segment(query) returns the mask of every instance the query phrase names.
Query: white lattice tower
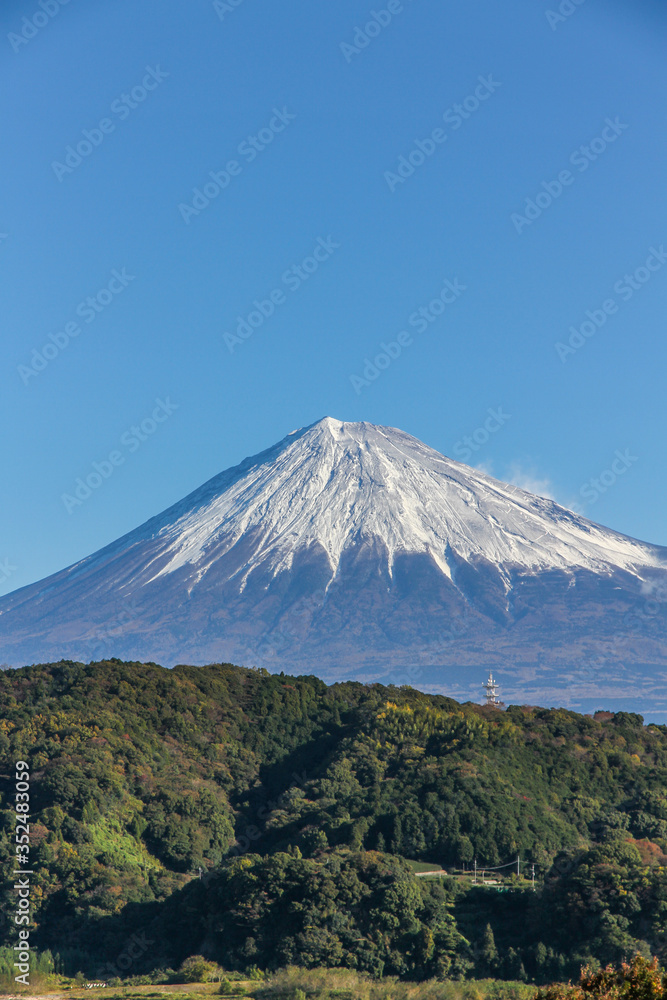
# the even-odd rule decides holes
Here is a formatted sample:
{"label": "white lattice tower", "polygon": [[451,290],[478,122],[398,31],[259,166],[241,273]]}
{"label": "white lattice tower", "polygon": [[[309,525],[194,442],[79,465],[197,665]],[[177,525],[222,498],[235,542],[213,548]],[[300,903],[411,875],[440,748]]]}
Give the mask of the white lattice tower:
{"label": "white lattice tower", "polygon": [[483,686],[486,693],[486,705],[496,705],[500,704],[500,700],[498,696],[497,683],[493,676],[491,671],[487,680]]}

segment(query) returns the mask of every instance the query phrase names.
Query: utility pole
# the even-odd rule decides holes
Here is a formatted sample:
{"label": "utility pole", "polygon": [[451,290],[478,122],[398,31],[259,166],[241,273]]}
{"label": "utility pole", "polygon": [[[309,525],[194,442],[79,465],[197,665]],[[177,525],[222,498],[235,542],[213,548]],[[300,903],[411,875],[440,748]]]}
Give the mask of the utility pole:
{"label": "utility pole", "polygon": [[476,886],[477,882],[477,866],[476,857],[474,860],[474,883]]}
{"label": "utility pole", "polygon": [[535,867],[533,863],[532,866],[532,873],[531,871],[532,877],[532,890],[535,891],[535,886],[534,882],[535,878]]}
{"label": "utility pole", "polygon": [[519,878],[520,874],[520,858],[518,853],[517,855],[517,875]]}

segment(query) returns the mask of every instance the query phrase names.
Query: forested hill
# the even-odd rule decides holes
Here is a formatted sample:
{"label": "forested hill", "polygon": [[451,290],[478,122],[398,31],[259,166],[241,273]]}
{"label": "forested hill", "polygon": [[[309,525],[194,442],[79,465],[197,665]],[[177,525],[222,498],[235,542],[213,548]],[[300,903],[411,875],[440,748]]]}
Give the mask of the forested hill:
{"label": "forested hill", "polygon": [[[161,944],[138,962],[170,964],[202,949],[236,966],[327,962],[422,976],[499,964],[497,972],[537,974],[551,961],[564,969],[574,952],[614,959],[634,947],[663,953],[667,906],[667,726],[645,726],[639,715],[599,713],[593,718],[562,710],[512,706],[505,711],[398,688],[346,683],[328,687],[313,676],[290,677],[225,665],[164,669],[156,665],[113,661],[87,665],[65,662],[0,672],[0,776],[5,834],[0,844],[6,865],[10,865],[14,761],[25,759],[32,769],[31,836],[35,915],[41,945],[64,950],[83,967],[117,954],[134,920],[161,927]],[[503,864],[517,855],[536,866],[538,892],[481,900],[450,879],[436,886],[416,878],[401,858],[436,862],[446,867]],[[278,928],[269,901],[283,896],[288,885],[293,906]],[[557,929],[546,933],[539,925],[545,912],[561,912]],[[213,873],[210,891],[190,883],[199,868]],[[497,933],[499,952],[481,938],[487,921]],[[239,909],[234,928],[223,926],[232,898]],[[483,909],[483,921],[470,919],[470,906]],[[13,903],[8,885],[3,900],[6,915]],[[376,898],[375,910],[359,901]],[[187,935],[180,924],[190,912]],[[262,899],[255,898],[261,872]],[[334,911],[348,915],[336,925]]]}

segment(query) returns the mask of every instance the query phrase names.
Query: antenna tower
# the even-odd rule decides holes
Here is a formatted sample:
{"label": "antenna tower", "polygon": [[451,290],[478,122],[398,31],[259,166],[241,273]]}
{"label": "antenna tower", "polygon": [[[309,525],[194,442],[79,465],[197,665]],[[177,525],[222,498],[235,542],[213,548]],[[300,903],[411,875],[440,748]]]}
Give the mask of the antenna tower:
{"label": "antenna tower", "polygon": [[498,706],[502,704],[498,696],[497,683],[492,674],[490,671],[488,679],[483,686],[486,693],[486,704],[491,705]]}

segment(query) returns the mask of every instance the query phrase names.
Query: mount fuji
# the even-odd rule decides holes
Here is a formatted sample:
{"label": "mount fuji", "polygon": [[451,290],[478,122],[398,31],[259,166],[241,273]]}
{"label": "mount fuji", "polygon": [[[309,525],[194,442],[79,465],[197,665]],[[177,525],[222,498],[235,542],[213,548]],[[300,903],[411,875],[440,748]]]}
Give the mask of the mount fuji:
{"label": "mount fuji", "polygon": [[586,709],[612,705],[667,712],[664,679],[667,665],[667,550],[602,527],[559,505],[449,459],[398,429],[326,418],[290,434],[273,447],[216,476],[181,501],[103,549],[60,572],[0,599],[0,656],[16,666],[38,660],[124,658],[174,664],[228,661],[296,673],[316,673],[328,682],[344,678],[402,684],[478,701],[487,670],[497,672],[505,701],[559,704]]}

